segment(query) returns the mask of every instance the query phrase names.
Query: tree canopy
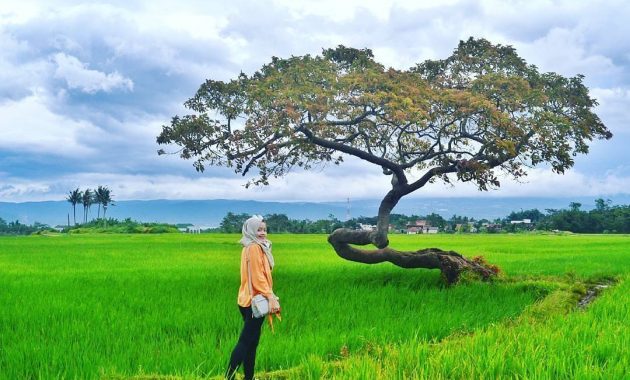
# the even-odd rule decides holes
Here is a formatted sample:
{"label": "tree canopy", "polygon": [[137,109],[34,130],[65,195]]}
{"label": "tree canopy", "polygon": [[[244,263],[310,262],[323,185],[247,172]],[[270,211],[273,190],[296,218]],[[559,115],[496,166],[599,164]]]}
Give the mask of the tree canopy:
{"label": "tree canopy", "polygon": [[[387,232],[391,210],[402,197],[434,181],[470,181],[482,190],[500,186],[498,174],[502,172],[517,178],[526,174],[525,167],[547,164],[558,174],[573,166],[575,155],[588,152],[588,143],[594,139],[611,138],[611,134],[593,110],[597,103],[590,97],[581,75],[567,78],[555,73],[540,73],[538,68],[525,62],[511,46],[494,45],[486,40],[471,38],[460,43],[451,56],[442,60],[428,60],[406,70],[387,68],[375,61],[371,50],[343,47],[323,50],[321,55],[296,56],[285,59],[275,57],[251,76],[242,73],[230,82],[207,80],[185,105],[195,113],[174,117],[157,138],[158,144],[175,144],[180,146],[179,155],[185,159],[194,159],[194,167],[201,172],[208,165],[227,166],[244,175],[252,171],[253,177],[247,184],[269,184],[269,178],[283,176],[296,167],[310,168],[325,163],[341,164],[345,155],[354,156],[378,166],[385,175],[391,176],[392,188],[385,196],[379,209],[378,230],[368,236],[361,232],[339,231],[329,239],[339,254],[351,260],[370,262],[386,251],[358,251],[349,256],[347,243],[376,245],[380,250],[388,246]],[[394,262],[396,253],[389,249],[383,260]]]}

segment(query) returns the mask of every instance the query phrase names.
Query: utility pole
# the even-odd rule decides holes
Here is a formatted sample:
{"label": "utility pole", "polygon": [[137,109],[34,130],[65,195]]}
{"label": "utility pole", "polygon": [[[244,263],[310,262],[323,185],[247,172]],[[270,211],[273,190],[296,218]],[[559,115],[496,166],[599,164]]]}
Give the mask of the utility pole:
{"label": "utility pole", "polygon": [[347,200],[346,217],[346,221],[350,220],[351,218],[350,207],[350,199],[348,196]]}

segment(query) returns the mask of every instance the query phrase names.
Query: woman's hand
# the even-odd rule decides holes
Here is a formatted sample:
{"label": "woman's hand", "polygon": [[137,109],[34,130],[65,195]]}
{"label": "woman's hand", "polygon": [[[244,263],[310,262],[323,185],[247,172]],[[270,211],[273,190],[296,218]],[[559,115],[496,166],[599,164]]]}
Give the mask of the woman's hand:
{"label": "woman's hand", "polygon": [[280,310],[280,305],[277,299],[278,298],[273,295],[269,298],[269,301],[270,313],[274,314],[279,312]]}

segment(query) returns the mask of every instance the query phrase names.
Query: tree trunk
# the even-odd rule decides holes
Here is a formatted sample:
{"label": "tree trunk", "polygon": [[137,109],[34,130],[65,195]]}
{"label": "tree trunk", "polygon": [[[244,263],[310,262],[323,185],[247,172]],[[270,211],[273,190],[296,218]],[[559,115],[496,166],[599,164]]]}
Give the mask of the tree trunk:
{"label": "tree trunk", "polygon": [[462,272],[469,271],[486,281],[496,275],[496,271],[480,262],[468,259],[453,251],[446,251],[436,248],[428,248],[415,251],[399,251],[386,247],[373,250],[363,250],[350,246],[350,244],[361,245],[374,244],[372,240],[376,231],[361,231],[346,229],[338,229],[328,236],[328,240],[340,257],[352,261],[369,264],[374,264],[384,262],[390,262],[402,268],[415,268],[440,269],[444,280],[449,284],[457,283]]}
{"label": "tree trunk", "polygon": [[[384,262],[390,262],[402,268],[415,268],[440,269],[444,280],[448,285],[457,283],[462,272],[468,272],[484,280],[488,280],[497,275],[498,268],[494,266],[485,264],[482,260],[470,260],[453,251],[446,251],[436,248],[428,248],[415,251],[398,251],[388,247],[389,243],[387,237],[389,226],[389,214],[400,198],[393,189],[387,195],[380,204],[378,218],[377,229],[373,231],[342,229],[338,229],[329,235],[328,240],[340,257],[352,261],[369,264],[374,264]],[[364,250],[353,247],[349,244],[358,245],[374,244],[378,249],[373,250]]]}

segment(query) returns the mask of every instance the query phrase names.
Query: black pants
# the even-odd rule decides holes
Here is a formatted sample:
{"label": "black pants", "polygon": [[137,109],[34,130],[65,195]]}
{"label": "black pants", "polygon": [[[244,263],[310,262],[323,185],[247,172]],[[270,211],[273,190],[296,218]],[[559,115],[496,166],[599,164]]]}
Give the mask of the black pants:
{"label": "black pants", "polygon": [[261,333],[261,329],[265,318],[254,318],[250,307],[244,307],[238,306],[243,318],[244,325],[238,341],[231,355],[228,369],[226,375],[226,379],[234,379],[238,367],[243,364],[245,380],[250,380],[254,378],[254,372],[256,351]]}

